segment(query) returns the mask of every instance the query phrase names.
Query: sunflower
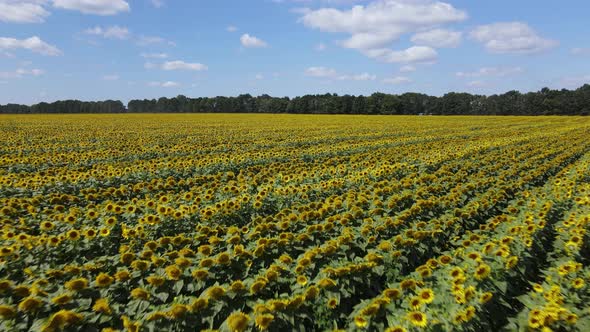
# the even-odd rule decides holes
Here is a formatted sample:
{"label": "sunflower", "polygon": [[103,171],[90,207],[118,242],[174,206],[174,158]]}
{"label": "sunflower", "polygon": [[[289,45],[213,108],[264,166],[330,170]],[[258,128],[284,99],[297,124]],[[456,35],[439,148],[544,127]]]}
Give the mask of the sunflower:
{"label": "sunflower", "polygon": [[480,295],[479,302],[482,304],[484,304],[488,302],[492,299],[493,295],[491,292],[486,292]]}
{"label": "sunflower", "polygon": [[297,284],[302,285],[300,286],[305,286],[308,282],[308,281],[307,277],[303,275],[298,275],[296,279]]}
{"label": "sunflower", "polygon": [[125,270],[121,270],[115,273],[115,279],[118,281],[124,281],[129,280],[131,275],[130,275],[129,271]]}
{"label": "sunflower", "polygon": [[75,241],[79,239],[80,239],[80,232],[77,230],[71,230],[67,232],[67,238],[70,240]]}
{"label": "sunflower", "polygon": [[231,332],[241,332],[246,330],[247,329],[250,318],[249,316],[240,311],[236,311],[229,315],[227,319],[227,325]]}
{"label": "sunflower", "polygon": [[306,289],[305,295],[305,299],[308,300],[312,300],[316,298],[319,294],[320,289],[316,286],[310,286],[310,287]]}
{"label": "sunflower", "polygon": [[253,283],[250,288],[250,292],[251,294],[255,294],[259,292],[266,286],[266,282],[260,280]]}
{"label": "sunflower", "polygon": [[66,293],[66,294],[57,295],[51,299],[51,302],[58,305],[64,305],[72,301],[73,297],[69,294]]}
{"label": "sunflower", "polygon": [[2,305],[4,304],[0,305],[0,317],[2,317],[4,319],[10,319],[16,316],[16,311],[14,307],[7,305]]}
{"label": "sunflower", "polygon": [[420,297],[411,297],[413,298],[409,299],[409,307],[413,310],[419,310],[422,306],[424,304],[421,299]]}
{"label": "sunflower", "polygon": [[[168,318],[168,314],[165,312],[159,311],[155,311],[157,312],[153,312],[147,316],[146,320],[149,321],[155,321],[162,320],[166,318]],[[103,330],[100,332],[104,332],[104,328]]]}
{"label": "sunflower", "polygon": [[584,287],[585,285],[585,281],[581,278],[575,278],[571,283],[571,284],[575,289],[579,289]]}
{"label": "sunflower", "polygon": [[192,272],[193,279],[194,278],[199,280],[203,280],[207,278],[208,274],[209,274],[207,270],[203,269],[197,269]]}
{"label": "sunflower", "polygon": [[151,285],[157,287],[161,286],[165,281],[165,278],[155,275],[153,275],[148,277],[147,276],[146,281]]}
{"label": "sunflower", "polygon": [[428,304],[433,302],[435,296],[433,290],[429,288],[425,288],[421,290],[420,289],[419,296],[421,300],[421,301]]}
{"label": "sunflower", "polygon": [[257,327],[261,330],[266,330],[274,319],[274,316],[271,314],[260,314],[262,315],[257,315],[255,318],[255,323]]}
{"label": "sunflower", "polygon": [[179,280],[179,279],[182,274],[182,270],[176,265],[170,265],[165,268],[165,272],[169,280]]}
{"label": "sunflower", "polygon": [[44,221],[46,222],[42,222],[40,226],[41,230],[42,230],[46,231],[51,230],[55,227],[53,223],[49,221]]}
{"label": "sunflower", "polygon": [[76,278],[78,279],[73,279],[65,283],[65,288],[71,291],[79,291],[88,287],[88,280],[85,278]]}
{"label": "sunflower", "polygon": [[209,288],[206,293],[208,297],[213,298],[211,299],[217,300],[221,298],[221,297],[225,295],[225,290],[223,287],[219,286],[213,286]]}
{"label": "sunflower", "polygon": [[197,312],[207,307],[208,305],[208,299],[206,298],[198,298],[191,303],[190,308],[191,306],[191,311],[196,313]]}
{"label": "sunflower", "polygon": [[150,295],[147,291],[143,289],[138,287],[133,289],[130,294],[132,298],[136,299],[140,299],[147,300],[150,296]]}
{"label": "sunflower", "polygon": [[385,332],[407,332],[407,329],[405,327],[401,326],[397,325],[399,326],[396,326],[390,327],[385,330]]}
{"label": "sunflower", "polygon": [[572,313],[571,313],[567,315],[565,320],[566,320],[567,323],[571,325],[575,325],[576,324],[578,320],[578,316],[576,314]]}
{"label": "sunflower", "polygon": [[42,305],[43,304],[42,300],[39,299],[34,297],[28,297],[24,299],[19,303],[18,308],[21,311],[26,312],[30,312],[38,310]]}
{"label": "sunflower", "polygon": [[107,315],[111,315],[112,311],[109,304],[107,299],[103,298],[101,298],[96,300],[95,304],[93,305],[92,309],[94,312],[101,313]]}
{"label": "sunflower", "polygon": [[475,272],[474,277],[478,280],[482,280],[486,278],[490,275],[491,271],[491,269],[489,265],[485,264],[481,264],[481,265],[477,267]]}
{"label": "sunflower", "polygon": [[405,290],[410,289],[415,289],[416,287],[416,281],[413,279],[409,278],[404,280],[400,283],[400,287]]}
{"label": "sunflower", "polygon": [[99,232],[100,235],[104,237],[109,236],[110,234],[110,230],[107,228],[101,228]]}
{"label": "sunflower", "polygon": [[330,309],[334,309],[338,306],[339,302],[338,299],[334,298],[330,298],[327,302],[327,307]]}
{"label": "sunflower", "polygon": [[240,280],[235,280],[230,286],[230,290],[234,292],[235,293],[239,292],[245,289],[245,287],[244,283]]}
{"label": "sunflower", "polygon": [[397,288],[388,288],[383,291],[383,295],[388,298],[392,300],[396,300],[400,298],[402,293],[401,289]]}
{"label": "sunflower", "polygon": [[511,269],[515,267],[517,265],[518,261],[518,257],[516,256],[510,256],[512,257],[508,258],[505,265],[506,269]]}
{"label": "sunflower", "polygon": [[168,313],[169,317],[173,319],[179,319],[185,316],[189,311],[189,307],[185,305],[181,304],[173,304],[173,305],[169,312]]}
{"label": "sunflower", "polygon": [[368,323],[367,319],[363,316],[361,315],[359,315],[354,318],[354,322],[357,328],[363,328],[367,327]]}
{"label": "sunflower", "polygon": [[410,322],[413,325],[417,327],[423,328],[427,326],[428,321],[426,316],[427,315],[422,312],[418,311],[414,311],[407,313],[406,317]]}
{"label": "sunflower", "polygon": [[103,288],[107,287],[113,283],[114,279],[114,278],[105,273],[101,273],[96,277],[95,282],[98,287]]}

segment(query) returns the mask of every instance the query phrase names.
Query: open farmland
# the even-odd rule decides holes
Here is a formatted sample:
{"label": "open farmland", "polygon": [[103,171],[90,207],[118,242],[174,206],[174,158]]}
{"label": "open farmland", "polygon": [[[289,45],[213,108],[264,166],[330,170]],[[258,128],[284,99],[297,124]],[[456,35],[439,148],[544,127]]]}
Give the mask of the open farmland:
{"label": "open farmland", "polygon": [[60,115],[0,116],[0,238],[0,331],[109,331],[290,330],[446,331],[532,330],[545,327],[567,331],[590,330],[590,239],[586,234],[590,219],[590,119],[582,117],[398,117],[370,116],[214,115]]}

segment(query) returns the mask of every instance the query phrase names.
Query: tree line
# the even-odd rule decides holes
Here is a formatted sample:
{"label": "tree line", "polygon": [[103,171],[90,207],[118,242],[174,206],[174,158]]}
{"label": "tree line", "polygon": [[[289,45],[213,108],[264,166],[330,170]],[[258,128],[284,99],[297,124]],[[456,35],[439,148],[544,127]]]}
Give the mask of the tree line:
{"label": "tree line", "polygon": [[15,113],[19,114],[34,113],[263,113],[338,114],[433,115],[590,115],[590,85],[587,84],[575,90],[554,90],[546,88],[536,92],[521,93],[513,90],[503,94],[487,96],[452,92],[439,97],[418,93],[406,93],[398,95],[379,93],[375,93],[369,96],[362,96],[329,94],[307,95],[293,98],[285,97],[272,97],[266,94],[255,97],[248,94],[243,94],[236,97],[214,97],[192,98],[181,95],[171,98],[131,100],[126,107],[121,101],[110,100],[95,102],[89,102],[74,100],[57,101],[52,103],[41,103],[30,106],[14,104],[0,105],[0,113]]}

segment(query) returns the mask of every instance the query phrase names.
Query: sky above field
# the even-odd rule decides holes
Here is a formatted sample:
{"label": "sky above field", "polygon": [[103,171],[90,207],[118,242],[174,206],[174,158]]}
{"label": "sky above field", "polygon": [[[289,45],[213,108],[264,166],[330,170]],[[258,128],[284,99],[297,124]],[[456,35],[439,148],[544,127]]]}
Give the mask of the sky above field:
{"label": "sky above field", "polygon": [[323,93],[355,94],[419,92],[436,95],[457,91],[484,94],[501,93],[510,90],[535,91],[547,86],[551,88],[575,88],[590,81],[590,25],[587,20],[590,4],[587,0],[556,1],[506,0],[484,1],[462,0],[433,1],[428,0],[132,0],[0,0],[0,104],[76,99],[87,100],[153,98],[183,94],[190,97],[242,94],[284,96]]}

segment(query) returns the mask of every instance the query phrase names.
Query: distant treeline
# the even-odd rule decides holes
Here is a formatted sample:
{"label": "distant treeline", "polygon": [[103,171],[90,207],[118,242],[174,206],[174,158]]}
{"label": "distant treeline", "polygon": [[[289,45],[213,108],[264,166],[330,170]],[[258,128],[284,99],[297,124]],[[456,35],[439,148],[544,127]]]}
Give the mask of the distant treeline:
{"label": "distant treeline", "polygon": [[264,95],[254,97],[248,94],[243,94],[236,97],[190,98],[182,95],[172,98],[163,97],[158,99],[131,100],[126,107],[121,101],[86,102],[74,100],[59,101],[52,103],[41,103],[30,106],[12,104],[0,105],[0,113],[161,113],[287,113],[310,114],[396,114],[415,115],[422,114],[445,115],[590,115],[590,85],[587,84],[575,90],[552,90],[546,87],[537,92],[521,93],[517,91],[510,91],[504,94],[487,96],[464,93],[448,93],[441,97],[430,96],[418,93],[406,93],[398,95],[375,93],[369,96],[340,95],[335,94],[309,95],[293,98]]}

